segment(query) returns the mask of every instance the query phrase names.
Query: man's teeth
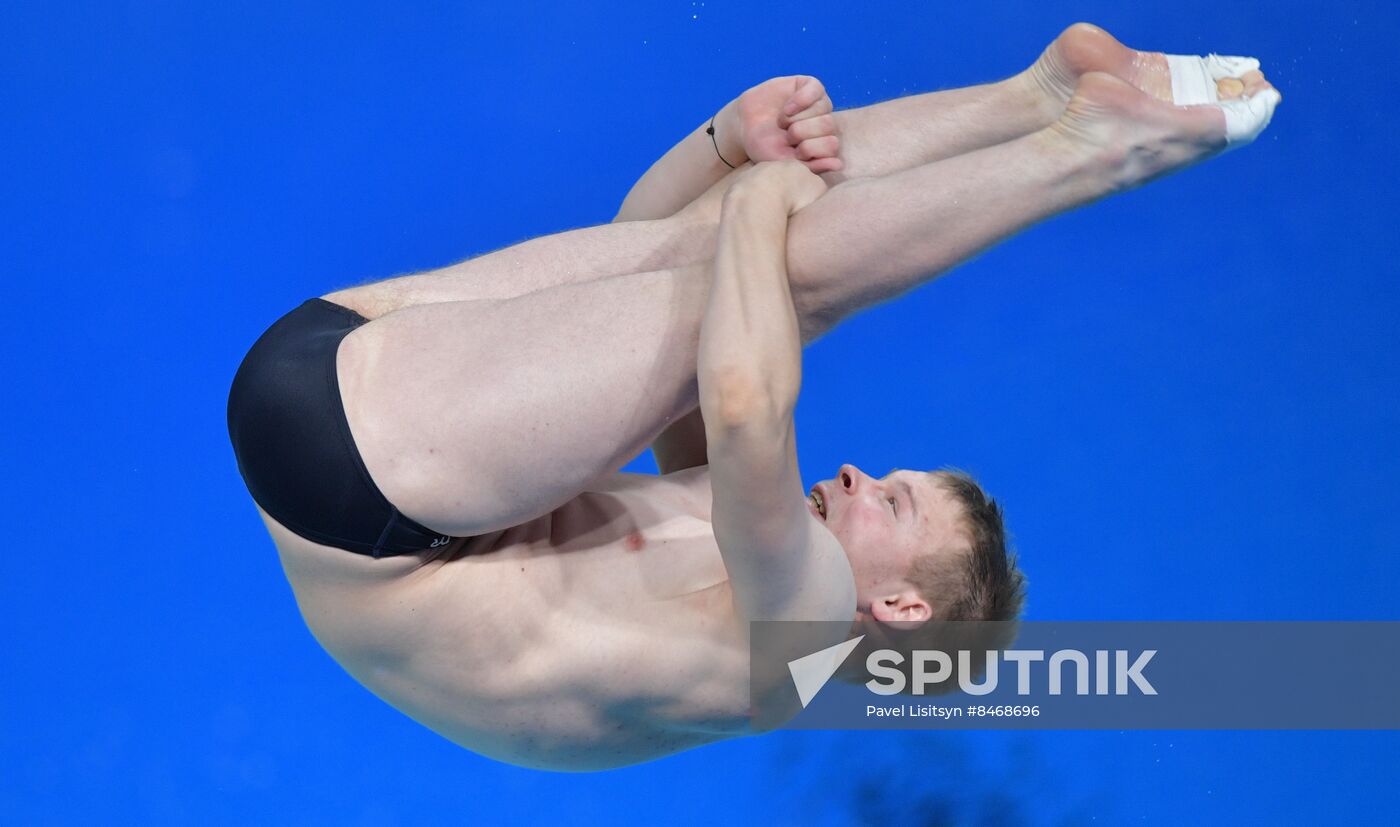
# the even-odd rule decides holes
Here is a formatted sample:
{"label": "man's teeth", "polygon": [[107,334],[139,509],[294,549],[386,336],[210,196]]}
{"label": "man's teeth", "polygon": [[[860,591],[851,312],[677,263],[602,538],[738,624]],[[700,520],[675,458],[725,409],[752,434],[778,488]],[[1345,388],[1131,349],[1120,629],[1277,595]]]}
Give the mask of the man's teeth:
{"label": "man's teeth", "polygon": [[813,491],[809,498],[824,519],[826,516],[825,504],[819,491]]}

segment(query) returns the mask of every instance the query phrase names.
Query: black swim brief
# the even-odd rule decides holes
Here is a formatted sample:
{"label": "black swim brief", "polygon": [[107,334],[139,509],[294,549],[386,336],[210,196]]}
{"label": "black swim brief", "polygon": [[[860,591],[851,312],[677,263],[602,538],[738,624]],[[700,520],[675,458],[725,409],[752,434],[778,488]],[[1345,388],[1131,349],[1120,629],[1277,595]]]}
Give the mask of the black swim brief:
{"label": "black swim brief", "polygon": [[311,299],[280,319],[257,340],[235,374],[228,401],[228,427],[238,467],[254,500],[274,519],[307,540],[377,557],[416,552],[445,545],[452,540],[400,514],[371,479],[352,437],[342,403],[336,369],[336,355],[341,340],[368,320],[349,309],[321,299]]}

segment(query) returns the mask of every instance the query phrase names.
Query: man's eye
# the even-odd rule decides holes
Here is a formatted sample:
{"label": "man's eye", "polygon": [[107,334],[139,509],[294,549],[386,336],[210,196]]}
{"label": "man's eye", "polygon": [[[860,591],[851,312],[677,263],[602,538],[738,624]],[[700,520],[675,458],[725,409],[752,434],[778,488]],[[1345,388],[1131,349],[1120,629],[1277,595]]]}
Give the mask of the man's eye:
{"label": "man's eye", "polygon": [[892,508],[892,510],[897,516],[898,510],[897,502],[895,498],[888,498],[888,501]]}

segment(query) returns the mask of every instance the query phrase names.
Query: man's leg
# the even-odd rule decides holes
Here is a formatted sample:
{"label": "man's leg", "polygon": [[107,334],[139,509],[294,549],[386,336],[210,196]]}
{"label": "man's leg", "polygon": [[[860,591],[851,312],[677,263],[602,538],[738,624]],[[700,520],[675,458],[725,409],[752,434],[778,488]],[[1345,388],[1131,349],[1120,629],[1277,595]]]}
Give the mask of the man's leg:
{"label": "man's leg", "polygon": [[[1108,73],[1163,101],[1172,101],[1172,87],[1165,54],[1131,49],[1100,28],[1080,22],[1063,31],[1028,69],[1000,82],[961,89],[904,97],[868,106],[834,113],[842,139],[844,170],[827,176],[829,181],[886,175],[1018,138],[1052,124],[1061,116],[1081,76],[1090,72]],[[1238,96],[1240,89],[1221,87],[1222,99]]]}
{"label": "man's leg", "polygon": [[[476,534],[511,526],[545,513],[638,452],[670,421],[696,404],[695,358],[709,270],[702,263],[551,287],[508,299],[411,306],[358,329],[342,345],[340,373],[349,421],[368,468],[387,497],[409,516],[445,534]],[[887,177],[848,182],[793,217],[789,237],[789,274],[805,336],[810,338],[863,306],[897,295],[1035,222],[1191,162],[1224,144],[1224,120],[1219,110],[1168,107],[1105,75],[1086,78],[1062,123],[1020,139]]]}
{"label": "man's leg", "polygon": [[[1107,72],[1162,100],[1171,99],[1171,82],[1163,54],[1131,50],[1097,27],[1079,23],[1063,32],[1029,69],[1003,81],[979,86],[916,95],[834,113],[842,139],[843,172],[824,175],[831,184],[903,171],[1018,138],[1050,125],[1061,115],[1080,75],[1092,71]],[[338,291],[325,298],[350,306],[371,319],[408,306],[449,301],[508,298],[547,288],[623,274],[656,270],[707,260],[712,254],[720,199],[732,178],[731,173],[674,217],[654,216],[541,237],[442,269]],[[1238,95],[1240,91],[1221,86],[1222,99]]]}

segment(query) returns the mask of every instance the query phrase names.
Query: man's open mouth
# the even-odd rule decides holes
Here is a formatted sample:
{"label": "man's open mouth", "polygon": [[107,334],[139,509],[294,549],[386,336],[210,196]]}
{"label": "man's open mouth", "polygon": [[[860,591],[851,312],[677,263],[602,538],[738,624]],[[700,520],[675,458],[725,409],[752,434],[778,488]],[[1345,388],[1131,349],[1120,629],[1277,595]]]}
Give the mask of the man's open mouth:
{"label": "man's open mouth", "polygon": [[823,520],[827,519],[826,505],[821,491],[817,488],[813,488],[811,493],[808,498]]}

